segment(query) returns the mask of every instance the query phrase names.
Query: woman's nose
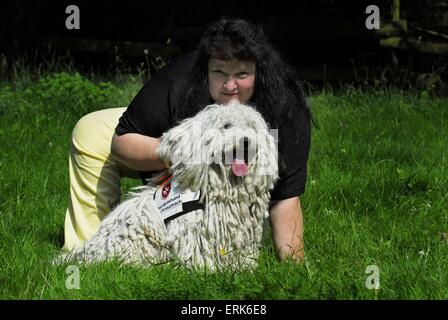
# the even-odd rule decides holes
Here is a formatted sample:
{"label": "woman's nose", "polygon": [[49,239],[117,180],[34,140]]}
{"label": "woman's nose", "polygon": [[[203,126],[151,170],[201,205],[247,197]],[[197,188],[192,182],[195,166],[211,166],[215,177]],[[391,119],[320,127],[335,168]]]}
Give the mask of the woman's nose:
{"label": "woman's nose", "polygon": [[231,78],[227,80],[224,84],[224,85],[228,91],[233,91],[238,87],[237,80],[233,78]]}

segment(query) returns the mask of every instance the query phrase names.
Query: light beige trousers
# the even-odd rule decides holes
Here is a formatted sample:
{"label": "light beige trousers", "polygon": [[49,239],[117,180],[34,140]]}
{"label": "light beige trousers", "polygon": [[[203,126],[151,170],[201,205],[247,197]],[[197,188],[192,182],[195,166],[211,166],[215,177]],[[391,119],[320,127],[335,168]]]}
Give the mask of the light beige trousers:
{"label": "light beige trousers", "polygon": [[101,110],[88,114],[80,119],[73,130],[69,161],[70,197],[65,219],[65,242],[62,250],[68,251],[79,246],[86,240],[90,239],[98,229],[102,220],[120,200],[120,182],[122,177],[139,178],[138,172],[125,167],[110,153],[112,138],[120,117],[126,108],[114,108]]}

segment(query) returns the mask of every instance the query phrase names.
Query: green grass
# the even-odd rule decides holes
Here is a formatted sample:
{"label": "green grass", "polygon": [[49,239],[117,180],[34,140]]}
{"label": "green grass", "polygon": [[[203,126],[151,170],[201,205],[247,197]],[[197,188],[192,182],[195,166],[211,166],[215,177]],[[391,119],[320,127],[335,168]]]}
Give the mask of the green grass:
{"label": "green grass", "polygon": [[[60,247],[68,195],[68,153],[71,130],[84,112],[107,107],[126,106],[142,85],[134,79],[120,83],[94,83],[82,78],[63,76],[12,90],[3,84],[0,89],[0,299],[444,299],[448,298],[448,244],[441,240],[439,233],[448,231],[448,185],[447,176],[448,98],[415,97],[408,93],[382,91],[365,93],[349,90],[339,93],[321,93],[310,98],[312,109],[321,129],[314,130],[310,157],[307,190],[302,199],[305,221],[306,262],[300,265],[276,261],[269,234],[265,237],[265,244],[258,267],[254,272],[205,274],[167,265],[144,269],[120,266],[114,262],[80,268],[80,289],[66,289],[66,283],[70,278],[65,266],[51,266],[49,261]],[[375,264],[380,270],[380,290],[366,289],[366,267]],[[126,180],[123,187],[123,192],[138,182]],[[74,81],[75,92],[64,81]],[[91,102],[90,108],[83,104]]]}

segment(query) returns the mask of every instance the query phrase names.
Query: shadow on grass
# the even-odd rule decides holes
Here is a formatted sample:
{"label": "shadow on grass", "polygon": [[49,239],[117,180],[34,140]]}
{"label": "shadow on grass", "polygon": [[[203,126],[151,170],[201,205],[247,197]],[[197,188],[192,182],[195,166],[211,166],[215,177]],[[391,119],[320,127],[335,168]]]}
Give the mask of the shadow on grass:
{"label": "shadow on grass", "polygon": [[64,238],[64,229],[62,225],[61,227],[60,227],[53,233],[49,234],[47,238],[49,243],[50,243],[60,249],[61,248],[63,247],[65,239]]}

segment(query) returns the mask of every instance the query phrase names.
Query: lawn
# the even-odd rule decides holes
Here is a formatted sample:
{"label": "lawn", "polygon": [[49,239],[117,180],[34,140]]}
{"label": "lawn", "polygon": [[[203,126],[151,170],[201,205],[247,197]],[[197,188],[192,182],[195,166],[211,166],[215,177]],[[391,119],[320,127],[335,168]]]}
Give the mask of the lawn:
{"label": "lawn", "polygon": [[[110,82],[91,81],[79,75],[64,73],[43,77],[39,80],[16,86],[3,82],[0,89],[0,299],[448,299],[448,182],[446,169],[448,140],[448,99],[391,90],[361,91],[347,88],[338,92],[319,92],[310,96],[310,105],[319,128],[313,129],[307,188],[302,200],[305,222],[306,261],[301,265],[276,261],[268,229],[258,268],[252,272],[207,274],[193,272],[170,264],[150,268],[124,267],[114,262],[79,268],[79,284],[72,281],[74,270],[66,266],[52,266],[49,262],[62,244],[64,217],[68,199],[68,154],[71,131],[79,118],[87,112],[106,107],[126,106],[141,87],[140,81],[132,77]],[[366,285],[372,272],[366,272],[369,266],[375,266],[380,287],[375,290]],[[125,180],[122,188],[124,193],[140,181]]]}

